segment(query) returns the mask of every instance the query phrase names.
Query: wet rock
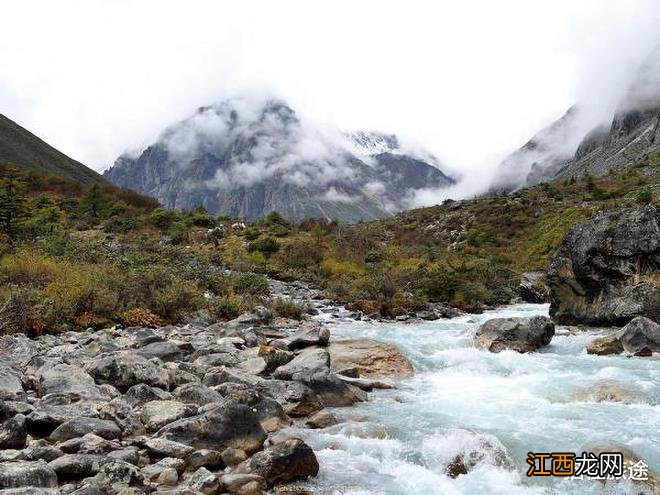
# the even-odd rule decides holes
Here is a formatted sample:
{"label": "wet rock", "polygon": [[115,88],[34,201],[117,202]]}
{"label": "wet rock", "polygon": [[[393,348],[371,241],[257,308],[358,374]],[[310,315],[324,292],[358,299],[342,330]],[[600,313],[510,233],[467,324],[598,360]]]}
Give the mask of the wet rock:
{"label": "wet rock", "polygon": [[506,350],[514,350],[521,353],[534,351],[541,347],[549,344],[554,334],[554,325],[549,318],[541,316],[524,318],[496,318],[487,321],[479,327],[474,338],[475,347],[495,352]]}
{"label": "wet rock", "polygon": [[571,400],[591,402],[617,402],[625,404],[639,404],[648,402],[648,397],[639,391],[623,385],[612,380],[603,380],[587,387],[581,388],[575,391],[571,396]]}
{"label": "wet rock", "polygon": [[181,402],[172,400],[157,400],[148,402],[142,406],[142,420],[148,430],[156,430],[179,419],[183,418],[188,410],[187,406]]}
{"label": "wet rock", "polygon": [[158,433],[158,437],[186,444],[198,449],[223,450],[228,447],[239,448],[249,453],[253,453],[259,449],[266,438],[266,434],[261,425],[255,412],[249,407],[232,400],[227,400],[205,413],[189,418],[178,420],[162,428]]}
{"label": "wet rock", "polygon": [[237,469],[241,471],[258,475],[264,478],[269,485],[288,482],[316,476],[319,470],[319,465],[313,450],[300,439],[291,439],[269,447],[255,454]]}
{"label": "wet rock", "polygon": [[273,378],[286,380],[290,380],[295,374],[306,373],[313,373],[319,370],[328,369],[330,364],[330,356],[326,350],[321,348],[310,348],[302,351],[292,360],[286,364],[276,369],[272,374]]}
{"label": "wet rock", "polygon": [[624,325],[637,316],[653,317],[660,309],[660,300],[656,293],[658,286],[658,268],[660,264],[660,205],[652,204],[645,207],[603,211],[573,228],[560,245],[547,272],[548,284],[551,290],[550,316],[559,323],[568,324],[609,325]]}
{"label": "wet rock", "polygon": [[0,427],[0,449],[21,449],[25,446],[27,437],[26,419],[24,415],[19,414],[5,421]]}
{"label": "wet rock", "polygon": [[[650,464],[634,452],[624,445],[613,443],[592,443],[584,446],[580,451],[591,452],[597,455],[601,453],[610,452],[622,452],[624,460],[624,466],[628,466],[638,464],[641,460],[647,467],[647,479],[634,482],[636,486],[650,489],[652,493],[660,493],[660,474],[648,467]],[[611,480],[607,480],[601,493],[615,493],[617,486],[608,486]],[[640,494],[646,492],[639,492]]]}
{"label": "wet rock", "polygon": [[446,438],[440,441],[444,447],[441,453],[439,461],[444,464],[447,475],[453,478],[466,474],[482,463],[505,467],[511,467],[511,461],[504,447],[498,439],[490,435],[481,434],[466,430],[454,430],[448,434]]}
{"label": "wet rock", "polygon": [[0,463],[0,489],[36,487],[53,488],[57,487],[58,480],[56,472],[46,463],[42,461],[29,462],[21,461],[16,462],[4,462]]}
{"label": "wet rock", "polygon": [[587,344],[586,348],[587,354],[604,355],[618,354],[623,352],[623,346],[617,335],[611,335],[594,339]]}
{"label": "wet rock", "polygon": [[75,417],[63,423],[54,430],[49,438],[54,441],[64,441],[72,438],[81,437],[89,433],[93,433],[98,436],[107,439],[119,439],[121,436],[121,431],[114,421],[104,420],[96,418],[79,417]]}
{"label": "wet rock", "polygon": [[335,425],[339,423],[337,417],[332,413],[326,410],[323,410],[318,412],[312,416],[306,421],[306,425],[310,428],[315,429],[321,429],[330,427]]}
{"label": "wet rock", "polygon": [[649,356],[655,352],[660,352],[660,325],[648,318],[642,317],[637,317],[628,323],[622,330],[620,340],[624,350],[638,356]]}
{"label": "wet rock", "polygon": [[414,373],[412,364],[394,345],[371,339],[349,339],[351,340],[332,341],[327,348],[330,355],[331,368],[336,371],[351,368],[357,368],[360,377],[373,379],[390,377],[395,378],[411,377]]}
{"label": "wet rock", "polygon": [[396,388],[391,384],[377,380],[373,380],[362,378],[354,378],[337,374],[338,378],[345,382],[355,386],[365,391],[371,391],[374,389],[391,389]]}
{"label": "wet rock", "polygon": [[550,301],[550,291],[546,281],[546,277],[544,272],[526,272],[522,274],[520,283],[518,288],[518,292],[523,301],[530,303],[541,304],[546,303]]}
{"label": "wet rock", "polygon": [[93,377],[97,384],[109,383],[122,392],[126,392],[132,386],[142,383],[168,390],[173,378],[167,373],[163,373],[162,367],[156,365],[142,356],[130,351],[121,351],[93,361],[86,366],[86,371]]}
{"label": "wet rock", "polygon": [[283,408],[286,414],[291,417],[300,417],[307,416],[323,408],[323,405],[319,398],[313,390],[304,383],[279,380],[266,380],[259,385],[259,389],[276,400]]}

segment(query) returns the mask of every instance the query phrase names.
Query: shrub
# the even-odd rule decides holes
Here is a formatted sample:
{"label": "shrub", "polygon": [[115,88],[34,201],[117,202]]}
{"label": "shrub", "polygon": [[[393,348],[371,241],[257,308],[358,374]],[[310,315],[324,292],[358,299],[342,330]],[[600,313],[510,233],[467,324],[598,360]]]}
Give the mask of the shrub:
{"label": "shrub", "polygon": [[246,294],[258,296],[259,295],[267,295],[270,291],[267,279],[262,275],[251,273],[239,273],[234,277],[233,284],[234,291],[239,294]]}
{"label": "shrub", "polygon": [[275,298],[270,305],[270,309],[278,316],[298,320],[302,320],[306,312],[307,308],[306,304],[302,303],[297,303],[293,300],[281,298]]}
{"label": "shrub", "polygon": [[121,322],[127,327],[143,327],[156,328],[164,325],[164,322],[156,315],[152,313],[149,309],[143,308],[134,308],[121,313]]}
{"label": "shrub", "polygon": [[378,263],[382,261],[383,261],[383,255],[380,251],[371,251],[367,252],[364,259],[365,263]]}
{"label": "shrub", "polygon": [[160,315],[171,321],[178,321],[184,314],[201,308],[205,306],[205,301],[203,293],[196,284],[187,280],[175,280],[172,283],[158,290],[155,295],[154,302],[154,310]]}
{"label": "shrub", "polygon": [[175,222],[182,220],[182,216],[180,212],[176,210],[170,209],[160,208],[156,208],[149,217],[149,220],[151,224],[162,230],[166,230],[170,228]]}
{"label": "shrub", "polygon": [[233,295],[226,295],[226,296],[215,298],[209,303],[209,310],[217,319],[226,320],[230,320],[236,318],[245,310],[250,309],[240,297]]}
{"label": "shrub", "polygon": [[637,194],[636,201],[640,204],[644,205],[646,204],[650,204],[653,200],[653,195],[651,190],[647,187],[646,187]]}
{"label": "shrub", "polygon": [[248,252],[252,252],[257,251],[263,253],[267,257],[274,253],[278,251],[279,246],[276,240],[269,237],[268,237],[255,241],[249,244],[247,248]]}

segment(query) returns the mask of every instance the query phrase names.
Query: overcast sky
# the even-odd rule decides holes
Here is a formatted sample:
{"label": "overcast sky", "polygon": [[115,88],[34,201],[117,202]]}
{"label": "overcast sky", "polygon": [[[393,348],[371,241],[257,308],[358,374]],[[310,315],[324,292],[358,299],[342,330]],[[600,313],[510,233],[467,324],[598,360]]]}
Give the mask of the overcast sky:
{"label": "overcast sky", "polygon": [[108,167],[121,152],[151,143],[165,126],[185,117],[198,107],[235,95],[267,92],[283,97],[303,116],[349,128],[367,128],[399,133],[436,153],[445,163],[469,175],[490,171],[504,154],[519,146],[541,127],[558,117],[575,101],[585,101],[597,110],[611,107],[631,71],[659,40],[660,4],[657,0],[569,0],[339,1],[175,1],[3,1],[0,43],[0,110],[59,149],[99,171]]}

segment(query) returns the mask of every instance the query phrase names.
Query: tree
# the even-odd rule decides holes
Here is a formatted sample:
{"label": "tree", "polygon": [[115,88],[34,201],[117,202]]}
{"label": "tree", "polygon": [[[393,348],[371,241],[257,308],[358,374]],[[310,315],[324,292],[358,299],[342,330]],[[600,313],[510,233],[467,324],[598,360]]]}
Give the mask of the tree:
{"label": "tree", "polygon": [[8,237],[11,244],[16,238],[18,223],[24,218],[28,216],[27,197],[25,190],[25,184],[18,172],[14,167],[7,167],[4,171],[3,177],[0,178],[0,228]]}
{"label": "tree", "polygon": [[93,218],[97,218],[104,201],[104,195],[99,185],[95,182],[82,199],[82,206],[85,212],[90,212]]}

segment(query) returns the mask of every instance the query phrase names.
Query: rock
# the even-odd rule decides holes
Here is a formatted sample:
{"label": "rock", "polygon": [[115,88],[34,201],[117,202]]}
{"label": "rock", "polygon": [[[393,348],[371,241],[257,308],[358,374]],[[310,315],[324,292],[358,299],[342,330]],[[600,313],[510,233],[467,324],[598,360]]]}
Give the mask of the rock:
{"label": "rock", "polygon": [[57,474],[59,480],[68,479],[81,479],[98,473],[105,459],[103,456],[90,454],[66,454],[48,463],[49,465]]}
{"label": "rock", "polygon": [[161,342],[155,342],[147,345],[136,350],[136,353],[148,359],[155,358],[161,359],[162,361],[166,362],[175,360],[181,357],[182,353],[178,346],[169,341],[163,341]]}
{"label": "rock", "polygon": [[617,335],[611,335],[603,337],[596,338],[589,342],[586,347],[587,354],[604,355],[618,354],[623,352],[623,346]]}
{"label": "rock", "polygon": [[121,447],[120,443],[118,442],[107,440],[99,436],[92,433],[88,433],[82,437],[73,438],[60,443],[58,443],[58,447],[65,453],[105,454]]}
{"label": "rock", "polygon": [[179,478],[178,474],[176,470],[172,468],[165,468],[159,475],[156,480],[156,484],[161,485],[169,486],[173,486],[177,484]]}
{"label": "rock", "polygon": [[541,347],[549,344],[554,334],[554,325],[549,318],[541,316],[522,318],[497,318],[489,320],[480,326],[475,335],[474,340],[475,347],[493,352],[499,352],[503,350],[514,350],[521,353],[534,351]]}
{"label": "rock", "polygon": [[327,348],[330,355],[331,368],[335,371],[350,368],[358,368],[359,376],[363,378],[403,378],[412,376],[414,372],[412,364],[394,345],[371,339],[351,339],[331,342]]}
{"label": "rock", "polygon": [[481,434],[467,430],[452,430],[442,442],[447,447],[442,451],[441,458],[437,460],[445,466],[445,471],[449,477],[455,478],[461,475],[467,474],[482,463],[509,468],[512,463],[505,448],[497,438],[490,435]]}
{"label": "rock", "polygon": [[25,447],[27,436],[26,420],[25,416],[19,414],[5,421],[0,427],[0,450],[5,449],[21,449]]}
{"label": "rock", "polygon": [[18,370],[24,370],[27,365],[33,357],[39,354],[43,351],[41,344],[33,340],[22,334],[18,335],[7,335],[0,337],[0,361],[10,367],[14,367]]}
{"label": "rock", "polygon": [[244,360],[235,366],[236,371],[250,375],[259,375],[265,372],[267,366],[266,362],[263,358],[259,357],[255,357]]}
{"label": "rock", "polygon": [[224,367],[218,368],[211,368],[208,373],[205,374],[202,381],[203,385],[210,387],[220,385],[226,383],[238,383],[250,386],[255,386],[260,382],[261,378],[232,369],[228,369]]}
{"label": "rock", "polygon": [[201,467],[187,478],[184,482],[185,486],[197,492],[209,495],[214,494],[217,492],[220,486],[220,481],[217,476],[205,468]]}
{"label": "rock", "polygon": [[568,233],[557,251],[547,272],[548,284],[551,290],[550,314],[554,321],[564,324],[611,325],[624,325],[637,316],[646,316],[652,318],[660,312],[660,298],[657,293],[658,287],[660,259],[660,205],[652,204],[644,207],[604,211],[579,224]]}
{"label": "rock", "polygon": [[161,438],[150,438],[143,444],[149,451],[158,456],[179,458],[180,459],[186,459],[194,450],[193,448],[182,443]]}
{"label": "rock", "polygon": [[99,418],[75,417],[63,423],[54,430],[49,438],[54,441],[63,441],[78,437],[81,437],[89,433],[93,433],[98,436],[107,439],[119,439],[121,436],[121,431],[114,421],[98,419]]}
{"label": "rock", "polygon": [[642,317],[637,317],[632,320],[621,330],[620,341],[625,351],[638,356],[649,356],[655,352],[660,352],[660,325],[648,318]]}
{"label": "rock", "polygon": [[272,312],[263,306],[256,306],[251,312],[247,312],[232,320],[227,323],[228,327],[237,326],[254,326],[267,325],[273,318]]}
{"label": "rock", "polygon": [[345,382],[355,386],[365,391],[371,391],[374,389],[391,389],[396,388],[392,385],[381,381],[361,378],[354,378],[343,375],[337,374],[338,378]]}
{"label": "rock", "polygon": [[237,469],[263,477],[269,485],[288,482],[316,476],[319,470],[319,465],[313,450],[300,439],[291,439],[269,447],[255,454]]}
{"label": "rock", "polygon": [[3,421],[9,418],[12,414],[10,409],[8,405],[4,400],[0,399],[0,421]]}
{"label": "rock", "polygon": [[235,387],[231,390],[226,390],[222,392],[223,397],[239,403],[247,405],[256,415],[261,425],[266,432],[270,432],[278,430],[281,426],[289,424],[290,420],[279,403],[273,399],[265,396],[259,392],[246,387]]}
{"label": "rock", "polygon": [[518,292],[523,301],[530,303],[541,304],[546,303],[550,301],[550,291],[546,283],[546,277],[544,272],[526,272],[522,274],[520,283],[518,288]]}
{"label": "rock", "polygon": [[195,359],[194,364],[206,368],[210,367],[223,366],[234,366],[238,364],[239,360],[235,353],[231,352],[220,352],[218,353],[212,353],[201,356]]}
{"label": "rock", "polygon": [[172,381],[171,376],[153,363],[142,356],[129,351],[121,351],[93,361],[86,366],[86,370],[99,385],[107,383],[112,385],[122,392],[126,392],[130,387],[142,383],[168,390]]}
{"label": "rock", "polygon": [[27,397],[22,385],[20,376],[18,372],[12,368],[3,364],[0,364],[0,399],[4,400],[21,401]]}
{"label": "rock", "polygon": [[[652,463],[647,462],[642,459],[634,452],[624,445],[612,443],[595,443],[586,445],[579,451],[592,452],[597,455],[607,452],[619,452],[623,453],[624,473],[627,466],[633,465],[643,461],[646,466],[652,465]],[[640,485],[650,488],[652,493],[660,493],[660,474],[654,471],[652,467],[647,468],[647,480],[634,482],[636,487]],[[606,480],[603,488],[602,493],[615,493],[617,487],[607,487],[610,480]],[[630,493],[646,493],[644,492],[637,492],[637,489]]]}
{"label": "rock", "polygon": [[305,424],[310,428],[315,429],[321,429],[333,426],[339,423],[337,417],[332,413],[326,410],[321,410],[308,419]]}
{"label": "rock", "polygon": [[128,447],[128,448],[112,451],[107,454],[108,458],[109,458],[129,463],[134,465],[138,465],[139,461],[139,455],[137,447]]}
{"label": "rock", "polygon": [[183,323],[188,325],[202,327],[207,327],[217,322],[216,321],[215,318],[211,315],[209,311],[205,309],[201,309],[188,314],[183,317]]}
{"label": "rock", "polygon": [[80,367],[66,364],[58,364],[52,367],[46,366],[40,369],[39,384],[39,396],[42,397],[51,394],[55,394],[70,395],[76,397],[88,399],[95,399],[106,398],[107,394],[102,391],[95,383],[93,378]]}
{"label": "rock", "polygon": [[58,481],[56,472],[46,463],[42,461],[29,462],[21,461],[16,462],[4,462],[0,463],[0,489],[36,487],[51,488],[56,488]]}
{"label": "rock", "polygon": [[210,388],[199,384],[191,383],[177,387],[174,391],[174,396],[180,401],[189,404],[195,404],[202,407],[203,405],[222,401],[222,396],[216,391]]}
{"label": "rock", "polygon": [[171,394],[159,388],[149,386],[143,383],[139,383],[129,388],[124,395],[124,399],[131,405],[140,405],[151,401],[162,400],[168,400],[172,398]]}
{"label": "rock", "polygon": [[270,346],[263,345],[259,347],[258,356],[262,358],[266,364],[265,373],[272,373],[275,369],[288,363],[295,357],[294,353],[289,351],[280,349]]}
{"label": "rock", "polygon": [[293,417],[307,416],[323,408],[323,405],[318,397],[312,389],[303,383],[278,380],[266,380],[259,385],[259,389],[277,401],[281,405],[288,416]]}
{"label": "rock", "polygon": [[277,348],[293,350],[300,349],[311,346],[327,346],[330,337],[330,333],[327,327],[316,321],[307,321],[302,324],[299,331],[288,337],[271,342],[271,345]]}
{"label": "rock", "polygon": [[233,474],[225,474],[221,476],[220,480],[225,491],[226,491],[232,494],[259,495],[259,491],[255,492],[255,484],[263,491],[266,487],[266,482],[263,477],[253,474],[231,473]]}
{"label": "rock", "polygon": [[148,402],[142,406],[142,420],[148,430],[156,430],[161,428],[166,425],[184,417],[188,409],[184,403],[173,400],[157,400]]}
{"label": "rock", "polygon": [[611,380],[603,380],[590,386],[578,389],[572,394],[571,399],[575,401],[596,402],[617,402],[625,404],[640,404],[647,403],[648,399],[644,394],[639,391],[623,385]]}
{"label": "rock", "polygon": [[193,452],[188,458],[188,469],[194,471],[202,467],[211,468],[217,468],[222,466],[224,462],[226,464],[220,452],[214,450],[204,449]]}
{"label": "rock", "polygon": [[367,394],[362,390],[345,382],[328,369],[309,372],[301,372],[294,374],[292,378],[303,383],[314,391],[315,395],[324,407],[343,407],[350,406],[358,402],[362,402],[367,400]]}
{"label": "rock", "polygon": [[208,449],[221,451],[228,447],[239,448],[250,454],[257,451],[261,446],[266,438],[266,434],[259,422],[257,414],[249,407],[232,400],[227,400],[205,413],[189,418],[181,419],[166,426],[158,432],[158,437],[186,444],[198,449]]}
{"label": "rock", "polygon": [[231,448],[227,448],[221,453],[222,461],[228,466],[233,466],[239,464],[247,459],[247,455],[243,450],[239,449]]}
{"label": "rock", "polygon": [[330,362],[330,356],[326,350],[321,348],[310,348],[302,351],[292,360],[286,364],[276,369],[272,374],[274,378],[279,379],[290,380],[295,374],[304,373],[312,373],[318,370],[328,369]]}
{"label": "rock", "polygon": [[140,419],[139,410],[134,408],[126,401],[122,398],[118,398],[101,404],[97,406],[99,416],[103,419],[114,421],[126,435],[134,435],[143,433],[145,428]]}
{"label": "rock", "polygon": [[27,416],[28,431],[38,436],[46,436],[52,433],[52,431],[65,422],[80,417],[95,417],[99,415],[93,403],[80,401],[73,403],[68,402],[68,397],[62,402],[57,402],[44,399],[36,402],[34,410]]}

